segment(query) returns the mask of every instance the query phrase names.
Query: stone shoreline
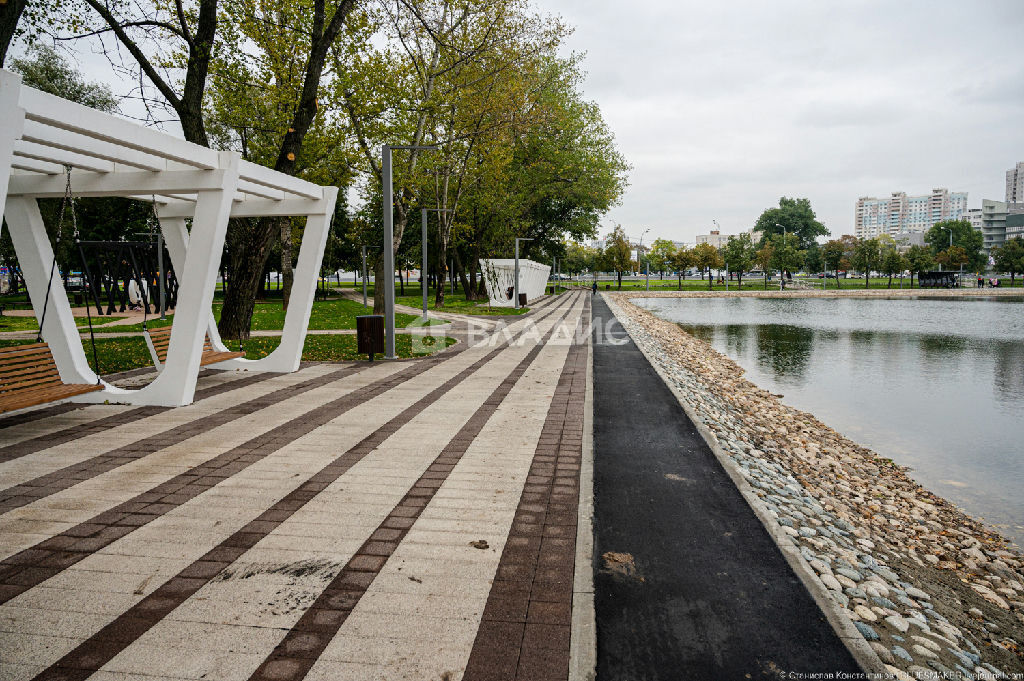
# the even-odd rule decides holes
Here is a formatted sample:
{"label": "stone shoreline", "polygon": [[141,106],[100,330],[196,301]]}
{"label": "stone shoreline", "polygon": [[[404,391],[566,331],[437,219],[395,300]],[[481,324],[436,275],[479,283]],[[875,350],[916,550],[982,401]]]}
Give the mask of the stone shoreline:
{"label": "stone shoreline", "polygon": [[741,291],[653,291],[641,290],[620,292],[613,289],[603,293],[630,298],[705,298],[736,297],[785,298],[827,298],[831,297],[868,298],[883,298],[903,296],[916,297],[937,297],[942,298],[955,297],[1024,296],[1024,288],[966,289],[921,289],[915,288],[871,289],[855,288],[826,290],[794,288],[780,291],[776,288],[767,290],[757,289],[745,289]]}
{"label": "stone shoreline", "polygon": [[[903,468],[842,436],[809,414],[791,407],[744,378],[742,368],[704,342],[628,301],[637,297],[670,297],[671,293],[624,292],[604,295],[624,328],[658,367],[736,465],[780,530],[791,537],[818,580],[895,678],[997,679],[1024,671],[1024,557],[999,534],[908,477]],[[827,294],[820,292],[775,291],[775,295]],[[860,294],[887,295],[892,291],[867,290]]]}

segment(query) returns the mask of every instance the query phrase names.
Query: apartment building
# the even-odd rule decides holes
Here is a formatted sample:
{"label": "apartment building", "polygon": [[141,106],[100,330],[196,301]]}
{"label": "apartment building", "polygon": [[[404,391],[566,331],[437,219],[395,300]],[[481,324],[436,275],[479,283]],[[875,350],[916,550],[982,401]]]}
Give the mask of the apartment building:
{"label": "apartment building", "polygon": [[904,192],[893,192],[889,198],[863,197],[858,199],[855,211],[855,235],[860,238],[870,238],[884,234],[896,235],[905,232],[925,231],[938,221],[964,218],[967,211],[968,192],[951,192],[945,188],[935,188],[930,194],[909,196]]}
{"label": "apartment building", "polygon": [[1006,186],[1005,201],[1008,203],[1024,203],[1024,161],[1017,163],[1014,168],[1006,171]]}

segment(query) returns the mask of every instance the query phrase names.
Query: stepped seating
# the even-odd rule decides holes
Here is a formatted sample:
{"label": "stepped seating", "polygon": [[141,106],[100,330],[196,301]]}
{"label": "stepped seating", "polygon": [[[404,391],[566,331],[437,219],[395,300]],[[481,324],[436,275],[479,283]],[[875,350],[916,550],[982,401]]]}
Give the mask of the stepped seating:
{"label": "stepped seating", "polygon": [[66,384],[62,382],[55,362],[48,345],[43,342],[0,348],[0,413],[31,407],[103,389],[102,384]]}

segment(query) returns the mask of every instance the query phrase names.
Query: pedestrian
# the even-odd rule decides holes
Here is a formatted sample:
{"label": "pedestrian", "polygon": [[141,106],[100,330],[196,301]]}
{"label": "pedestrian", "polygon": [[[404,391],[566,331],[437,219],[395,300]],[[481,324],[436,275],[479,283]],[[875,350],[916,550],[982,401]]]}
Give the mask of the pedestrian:
{"label": "pedestrian", "polygon": [[592,295],[596,295],[596,293],[598,289],[598,285],[596,279],[595,279],[592,285]]}

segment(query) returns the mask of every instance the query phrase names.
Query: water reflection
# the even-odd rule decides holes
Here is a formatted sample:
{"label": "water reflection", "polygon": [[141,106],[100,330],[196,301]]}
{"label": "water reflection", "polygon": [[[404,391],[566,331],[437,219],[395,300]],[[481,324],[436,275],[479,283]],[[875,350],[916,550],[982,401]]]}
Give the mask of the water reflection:
{"label": "water reflection", "polygon": [[1024,299],[965,300],[737,299],[639,299],[635,301],[707,342],[742,365],[751,381],[770,391],[784,393],[786,403],[812,413],[850,437],[909,467],[923,484],[997,526],[1024,546],[1024,499],[1019,491],[1024,485],[1024,419],[1020,418],[1024,391]]}

